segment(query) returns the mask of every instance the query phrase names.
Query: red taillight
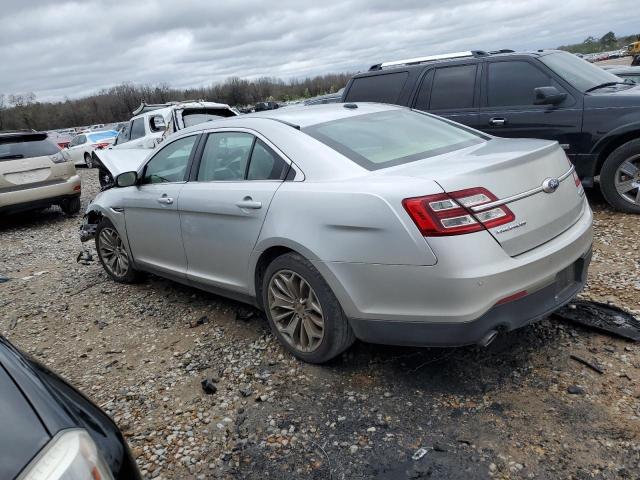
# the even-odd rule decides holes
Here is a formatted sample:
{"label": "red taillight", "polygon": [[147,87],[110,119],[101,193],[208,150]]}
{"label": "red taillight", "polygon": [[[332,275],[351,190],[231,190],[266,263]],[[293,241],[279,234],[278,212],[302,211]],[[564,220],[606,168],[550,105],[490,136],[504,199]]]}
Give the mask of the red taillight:
{"label": "red taillight", "polygon": [[484,188],[477,187],[458,191],[413,198],[403,200],[403,205],[416,225],[424,236],[444,236],[465,234],[495,227],[515,220],[515,216],[507,206],[503,205],[475,213],[471,209],[497,200],[496,196]]}
{"label": "red taillight", "polygon": [[528,292],[525,290],[518,292],[503,298],[496,303],[496,305],[499,305],[508,303],[519,299],[524,297],[528,295]]}
{"label": "red taillight", "polygon": [[105,143],[98,143],[93,145],[94,148],[97,149],[102,149],[108,147],[110,144],[107,142],[103,142]]}

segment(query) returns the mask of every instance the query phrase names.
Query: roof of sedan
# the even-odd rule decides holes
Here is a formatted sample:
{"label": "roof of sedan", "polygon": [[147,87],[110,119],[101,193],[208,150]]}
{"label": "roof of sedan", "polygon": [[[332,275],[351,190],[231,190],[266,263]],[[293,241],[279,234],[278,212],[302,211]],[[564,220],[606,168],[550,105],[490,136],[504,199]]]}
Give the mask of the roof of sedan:
{"label": "roof of sedan", "polygon": [[296,127],[303,128],[321,123],[364,114],[392,110],[401,109],[402,107],[392,105],[376,103],[356,102],[354,103],[341,103],[301,106],[295,106],[262,112],[244,115],[239,118],[263,118],[270,119],[286,123]]}

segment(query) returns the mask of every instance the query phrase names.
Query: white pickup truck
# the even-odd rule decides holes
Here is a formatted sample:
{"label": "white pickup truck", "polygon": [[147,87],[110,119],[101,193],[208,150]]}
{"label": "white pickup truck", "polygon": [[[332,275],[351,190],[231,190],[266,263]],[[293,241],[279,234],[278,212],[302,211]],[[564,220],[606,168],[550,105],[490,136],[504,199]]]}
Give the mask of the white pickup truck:
{"label": "white pickup truck", "polygon": [[119,133],[114,144],[113,148],[117,149],[140,148],[154,148],[166,136],[184,128],[211,120],[235,116],[239,113],[226,104],[201,101],[186,101],[182,102],[171,102],[163,104],[149,104],[143,103],[133,112],[133,116]]}
{"label": "white pickup truck", "polygon": [[[171,102],[163,104],[149,104],[143,103],[133,112],[134,116],[125,125],[120,131],[112,147],[98,151],[94,151],[92,155],[93,164],[99,168],[99,179],[102,187],[109,185],[113,180],[111,173],[115,168],[115,162],[124,167],[128,162],[137,167],[139,161],[147,156],[150,150],[155,148],[167,136],[182,129],[208,121],[237,116],[239,112],[226,104],[201,101],[185,101],[181,102]],[[129,152],[115,153],[116,150],[129,150]],[[139,149],[141,153],[133,153],[131,149]]]}

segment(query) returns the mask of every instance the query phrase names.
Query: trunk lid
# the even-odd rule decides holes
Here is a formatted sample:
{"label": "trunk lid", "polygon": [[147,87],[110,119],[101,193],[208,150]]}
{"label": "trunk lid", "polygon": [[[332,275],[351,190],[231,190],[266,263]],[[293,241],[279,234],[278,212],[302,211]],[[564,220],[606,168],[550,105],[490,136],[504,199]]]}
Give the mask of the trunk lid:
{"label": "trunk lid", "polygon": [[[511,139],[493,138],[484,144],[391,169],[396,174],[429,178],[434,180],[448,193],[478,187],[486,188],[516,216],[511,222],[487,230],[510,256],[516,256],[551,240],[571,227],[580,217],[585,206],[583,186],[576,184],[573,168],[562,150],[556,142],[523,139],[515,141]],[[472,207],[474,215],[486,210],[486,206]]]}

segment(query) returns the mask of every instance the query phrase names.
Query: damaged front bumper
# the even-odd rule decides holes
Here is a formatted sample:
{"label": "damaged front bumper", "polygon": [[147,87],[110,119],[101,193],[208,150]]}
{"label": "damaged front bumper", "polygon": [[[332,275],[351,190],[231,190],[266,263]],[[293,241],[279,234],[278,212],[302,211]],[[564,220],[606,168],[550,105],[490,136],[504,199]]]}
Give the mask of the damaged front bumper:
{"label": "damaged front bumper", "polygon": [[85,242],[95,238],[95,234],[98,226],[96,223],[91,223],[89,214],[86,214],[83,219],[83,222],[80,227],[80,241],[84,243]]}

